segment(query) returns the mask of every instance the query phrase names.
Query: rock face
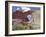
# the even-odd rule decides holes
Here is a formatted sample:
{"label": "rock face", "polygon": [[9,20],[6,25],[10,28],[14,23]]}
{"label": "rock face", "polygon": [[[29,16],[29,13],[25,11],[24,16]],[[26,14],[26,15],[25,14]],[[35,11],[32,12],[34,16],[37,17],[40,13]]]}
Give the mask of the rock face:
{"label": "rock face", "polygon": [[13,12],[12,17],[14,19],[20,19],[26,22],[27,20],[28,22],[27,15],[32,14],[32,12],[31,11],[27,11],[23,13],[23,11],[22,10],[18,10],[15,12]]}
{"label": "rock face", "polygon": [[38,10],[33,12],[34,22],[32,22],[32,25],[33,29],[37,29],[40,28],[40,20],[41,16],[40,15],[40,11]]}

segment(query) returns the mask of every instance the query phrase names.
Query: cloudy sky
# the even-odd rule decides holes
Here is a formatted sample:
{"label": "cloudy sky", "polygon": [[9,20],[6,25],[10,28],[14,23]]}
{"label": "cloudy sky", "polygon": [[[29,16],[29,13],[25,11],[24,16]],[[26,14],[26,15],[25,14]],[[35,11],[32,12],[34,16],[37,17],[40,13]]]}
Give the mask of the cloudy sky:
{"label": "cloudy sky", "polygon": [[14,12],[17,10],[30,10],[35,11],[36,10],[40,10],[40,8],[38,7],[32,7],[20,6],[13,6],[12,9],[13,13]]}

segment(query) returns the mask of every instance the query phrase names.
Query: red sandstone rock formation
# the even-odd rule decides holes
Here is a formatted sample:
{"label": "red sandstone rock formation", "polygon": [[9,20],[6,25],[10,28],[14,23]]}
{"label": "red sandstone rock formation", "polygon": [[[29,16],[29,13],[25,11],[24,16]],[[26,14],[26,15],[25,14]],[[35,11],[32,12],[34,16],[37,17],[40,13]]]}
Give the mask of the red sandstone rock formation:
{"label": "red sandstone rock formation", "polygon": [[26,12],[22,13],[24,12],[21,10],[16,10],[16,12],[13,12],[12,17],[14,19],[20,19],[24,21],[25,22],[27,22],[28,21],[27,16],[27,15],[32,14],[32,11],[30,10]]}

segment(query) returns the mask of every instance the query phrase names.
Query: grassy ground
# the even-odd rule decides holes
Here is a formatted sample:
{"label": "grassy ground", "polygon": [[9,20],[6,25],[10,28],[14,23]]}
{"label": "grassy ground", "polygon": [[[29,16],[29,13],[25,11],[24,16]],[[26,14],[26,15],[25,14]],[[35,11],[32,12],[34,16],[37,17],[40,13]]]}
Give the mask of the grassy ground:
{"label": "grassy ground", "polygon": [[29,24],[23,24],[19,23],[15,25],[13,25],[13,30],[27,30],[31,29],[31,24],[27,25]]}

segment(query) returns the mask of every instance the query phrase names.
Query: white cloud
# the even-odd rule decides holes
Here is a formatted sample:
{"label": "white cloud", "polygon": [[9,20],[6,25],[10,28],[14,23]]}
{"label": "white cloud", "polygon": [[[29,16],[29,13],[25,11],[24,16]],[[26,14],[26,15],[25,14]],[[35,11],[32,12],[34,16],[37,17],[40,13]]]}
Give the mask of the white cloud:
{"label": "white cloud", "polygon": [[20,10],[20,8],[15,9],[18,10]]}
{"label": "white cloud", "polygon": [[22,7],[22,10],[32,10],[30,8],[26,7]]}
{"label": "white cloud", "polygon": [[22,12],[25,12],[32,9],[28,8],[29,7],[20,7],[23,8],[21,9],[25,11]]}

